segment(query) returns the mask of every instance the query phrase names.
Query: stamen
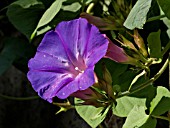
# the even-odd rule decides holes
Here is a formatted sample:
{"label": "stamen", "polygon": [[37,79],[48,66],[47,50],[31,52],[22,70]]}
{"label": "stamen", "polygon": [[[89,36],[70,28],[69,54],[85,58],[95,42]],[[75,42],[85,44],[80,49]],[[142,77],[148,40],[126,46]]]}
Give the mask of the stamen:
{"label": "stamen", "polygon": [[77,67],[75,67],[75,70],[80,72],[82,73],[85,72],[81,70]]}

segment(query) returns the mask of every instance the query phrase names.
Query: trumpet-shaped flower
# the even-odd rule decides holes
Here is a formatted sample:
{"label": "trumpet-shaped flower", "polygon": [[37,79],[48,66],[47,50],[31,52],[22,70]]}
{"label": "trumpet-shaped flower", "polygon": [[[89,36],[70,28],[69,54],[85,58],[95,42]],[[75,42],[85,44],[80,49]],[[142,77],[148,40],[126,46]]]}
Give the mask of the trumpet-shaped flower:
{"label": "trumpet-shaped flower", "polygon": [[80,18],[71,21],[63,22],[59,23],[55,30],[56,31],[50,31],[46,33],[42,41],[37,49],[36,55],[30,60],[28,64],[29,70],[27,76],[32,85],[32,86],[39,96],[48,101],[52,103],[52,98],[56,96],[61,99],[65,99],[73,93],[80,90],[84,90],[91,86],[95,83],[94,72],[94,66],[106,53],[108,45],[108,41],[106,37],[102,34],[99,31],[94,25],[90,24],[84,18]]}
{"label": "trumpet-shaped flower", "polygon": [[124,49],[116,45],[108,38],[109,42],[109,43],[106,55],[105,54],[105,58],[108,58],[116,62],[121,63],[130,64],[135,65],[137,62],[137,60],[133,58],[126,54],[124,50],[122,50]]}

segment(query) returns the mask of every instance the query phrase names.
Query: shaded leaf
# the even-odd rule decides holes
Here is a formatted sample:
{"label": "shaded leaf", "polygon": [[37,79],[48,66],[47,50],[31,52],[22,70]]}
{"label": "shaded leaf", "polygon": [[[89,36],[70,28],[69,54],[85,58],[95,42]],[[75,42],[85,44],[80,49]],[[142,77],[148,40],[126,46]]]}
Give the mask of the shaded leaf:
{"label": "shaded leaf", "polygon": [[161,50],[161,44],[160,35],[161,31],[159,30],[158,32],[154,32],[150,33],[147,39],[149,48],[150,52],[149,50],[150,56],[150,57],[155,58],[161,58],[162,57]]}
{"label": "shaded leaf", "polygon": [[9,5],[7,12],[7,14],[8,18],[13,25],[22,33],[29,39],[32,33],[36,27],[37,24],[40,16],[41,16],[42,10],[44,10],[44,4],[43,6],[42,2],[38,2],[37,0],[29,0],[31,1],[25,0],[19,0]]}
{"label": "shaded leaf", "polygon": [[123,25],[127,28],[133,30],[131,29],[137,28],[142,29],[144,24],[145,24],[147,15],[148,12],[150,7],[151,7],[151,1],[153,0],[138,0],[130,12],[126,20]]}
{"label": "shaded leaf", "polygon": [[146,108],[145,104],[146,100],[145,98],[141,98],[131,97],[126,96],[116,99],[117,105],[112,107],[113,114],[114,114],[120,117],[127,117],[130,112],[134,107],[134,106],[138,105],[139,106],[144,106],[142,107]]}
{"label": "shaded leaf", "polygon": [[95,71],[100,78],[102,78],[103,74],[103,73],[101,69],[102,69],[102,65],[105,64],[107,69],[108,69],[112,77],[113,81],[113,83],[116,83],[118,77],[122,74],[127,70],[128,65],[117,63],[109,59],[105,59],[107,58],[100,60],[95,67]]}
{"label": "shaded leaf", "polygon": [[168,0],[157,0],[163,12],[164,12],[168,19],[169,18],[170,20],[170,1]]}
{"label": "shaded leaf", "polygon": [[27,65],[28,61],[30,58],[34,53],[34,51],[30,45],[30,44],[24,41],[17,38],[7,38],[3,40],[4,44],[5,44],[3,49],[0,54],[0,75],[4,72],[15,62],[16,65],[20,65],[18,66],[23,69],[25,72],[27,69]]}
{"label": "shaded leaf", "polygon": [[137,73],[130,70],[127,70],[127,71],[120,75],[117,79],[117,83],[116,84],[120,85],[122,93],[123,91],[127,91],[129,88],[132,81],[137,74],[135,74]]}

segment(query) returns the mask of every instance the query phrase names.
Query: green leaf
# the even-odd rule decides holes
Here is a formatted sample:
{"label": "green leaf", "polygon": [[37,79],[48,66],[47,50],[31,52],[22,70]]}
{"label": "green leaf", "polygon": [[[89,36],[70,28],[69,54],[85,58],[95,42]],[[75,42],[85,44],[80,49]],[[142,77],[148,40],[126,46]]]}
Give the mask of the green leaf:
{"label": "green leaf", "polygon": [[140,128],[156,128],[157,120],[154,118],[149,117],[147,120]]}
{"label": "green leaf", "polygon": [[159,115],[163,114],[167,111],[170,110],[170,91],[164,87],[158,86],[157,89],[157,93],[156,97],[152,100],[150,110],[150,114],[153,115]]}
{"label": "green leaf", "polygon": [[[79,115],[93,128],[95,128],[105,119],[106,115],[109,110],[110,107],[109,106],[106,110],[105,108],[105,111],[103,107],[96,108],[96,107],[88,105],[85,105],[81,106],[76,106],[76,110]],[[75,104],[77,104],[81,102],[78,98],[75,98]],[[104,110],[104,113],[102,113],[103,111]]]}
{"label": "green leaf", "polygon": [[142,106],[145,108],[146,108],[145,104],[146,100],[145,98],[141,98],[131,97],[126,96],[116,99],[117,105],[112,107],[113,114],[114,114],[120,117],[127,117],[130,112],[134,107],[135,106],[137,105]]}
{"label": "green leaf", "polygon": [[[150,107],[150,103],[156,95],[156,87],[152,86],[154,85],[149,85],[149,86],[141,90],[130,95],[129,96],[140,98],[146,98],[146,105],[148,109]],[[142,84],[144,81],[141,81]],[[139,84],[135,85],[138,86],[139,86]]]}
{"label": "green leaf", "polygon": [[77,12],[81,7],[80,3],[76,2],[73,3],[69,5],[64,5],[66,6],[63,5],[62,9],[65,11]]}
{"label": "green leaf", "polygon": [[1,75],[11,66],[13,61],[14,61],[14,58],[10,57],[12,58],[10,58],[2,54],[0,54],[0,75]]}
{"label": "green leaf", "polygon": [[117,78],[127,70],[128,65],[117,63],[109,59],[108,59],[104,58],[106,59],[101,59],[97,64],[95,67],[95,71],[100,78],[102,78],[103,74],[102,69],[102,65],[105,64],[111,75],[112,76],[113,82],[114,83],[116,84]]}
{"label": "green leaf", "polygon": [[19,0],[15,2],[10,5],[19,5],[23,8],[30,8],[32,6],[39,4],[40,4],[41,6],[42,2],[35,0],[28,0],[30,1],[26,0]]}
{"label": "green leaf", "polygon": [[44,6],[41,1],[40,3],[38,0],[19,0],[15,2],[8,6],[7,15],[10,22],[22,33],[29,39],[32,33],[36,27],[37,24],[40,16],[41,16],[42,10],[44,10]]}
{"label": "green leaf", "polygon": [[165,17],[165,18],[162,19],[165,25],[168,27],[167,32],[169,38],[170,40],[170,19],[169,19]]}
{"label": "green leaf", "polygon": [[148,116],[150,115],[146,115],[145,110],[146,108],[143,106],[139,106],[135,105],[127,117],[127,118],[123,126],[123,128],[140,128],[138,127],[143,128],[155,128],[156,124],[156,119],[153,119]]}
{"label": "green leaf", "polygon": [[0,75],[6,71],[14,62],[18,65],[20,69],[22,68],[25,72],[27,69],[27,64],[30,57],[33,56],[34,52],[34,51],[29,43],[24,41],[17,38],[5,38],[3,41],[4,45],[5,44],[3,49],[2,50],[0,54]]}
{"label": "green leaf", "polygon": [[127,28],[133,30],[131,29],[137,28],[142,29],[144,24],[145,24],[147,15],[148,12],[150,7],[151,7],[151,1],[153,0],[138,0],[130,12],[125,22],[124,21],[124,26]]}
{"label": "green leaf", "polygon": [[[37,36],[42,34],[55,27],[59,22],[64,21],[71,20],[75,18],[79,15],[79,13],[81,6],[78,2],[75,2],[75,0],[72,1],[68,0],[70,1],[62,0],[63,1],[62,6],[59,11],[51,21],[47,24],[42,27],[39,28],[32,33],[31,40],[35,35]],[[79,0],[76,0],[77,1]]]}
{"label": "green leaf", "polygon": [[168,19],[169,18],[170,20],[170,1],[168,0],[157,0],[159,5],[160,5],[161,8],[163,12],[164,12]]}
{"label": "green leaf", "polygon": [[150,52],[149,50],[150,56],[150,57],[155,58],[161,58],[162,57],[161,50],[161,44],[160,35],[161,31],[159,30],[158,32],[154,32],[150,33],[147,39],[148,43],[148,45]]}
{"label": "green leaf", "polygon": [[49,23],[50,21],[51,23],[51,21],[56,15],[60,10],[62,6],[62,2],[65,0],[55,0],[52,4],[45,12],[42,16],[38,23],[37,27],[36,27],[35,31],[37,31],[37,29]]}
{"label": "green leaf", "polygon": [[[127,91],[129,88],[132,81],[137,74],[135,74],[137,73],[130,70],[127,70],[127,71],[120,75],[117,79],[117,83],[116,84],[120,85],[122,93],[123,91]],[[115,84],[114,81],[113,83]]]}

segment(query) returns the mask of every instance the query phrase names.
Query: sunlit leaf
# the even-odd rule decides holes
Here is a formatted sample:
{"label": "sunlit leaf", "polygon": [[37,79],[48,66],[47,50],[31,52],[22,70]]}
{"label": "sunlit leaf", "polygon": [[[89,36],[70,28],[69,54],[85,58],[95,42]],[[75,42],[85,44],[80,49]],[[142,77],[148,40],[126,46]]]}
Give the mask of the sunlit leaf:
{"label": "sunlit leaf", "polygon": [[158,86],[157,89],[157,93],[156,97],[152,100],[150,110],[150,114],[153,115],[159,115],[163,114],[167,111],[170,110],[170,91],[164,87]]}
{"label": "sunlit leaf", "polygon": [[141,106],[135,105],[127,117],[127,118],[123,126],[123,128],[155,128],[156,124],[156,119],[151,119],[145,112],[146,108],[143,106]]}
{"label": "sunlit leaf", "polygon": [[[109,107],[103,112],[105,113],[102,113],[104,109],[103,107],[96,108],[96,107],[88,105],[84,105],[82,106],[76,106],[76,110],[79,115],[93,128],[95,128],[104,120],[109,109]],[[77,104],[81,102],[79,99],[75,98],[75,104]]]}
{"label": "sunlit leaf", "polygon": [[125,22],[124,21],[124,26],[127,28],[133,30],[131,29],[137,28],[142,29],[144,24],[145,24],[147,15],[148,12],[150,7],[151,7],[151,1],[153,0],[138,0],[130,12]]}
{"label": "sunlit leaf", "polygon": [[63,6],[62,9],[65,11],[69,11],[74,12],[78,11],[81,7],[80,3],[76,2],[72,3],[73,4]]}
{"label": "sunlit leaf", "polygon": [[134,106],[138,105],[139,106],[144,106],[142,107],[146,108],[145,104],[146,100],[145,98],[141,98],[131,97],[126,96],[116,99],[117,105],[112,107],[113,114],[114,114],[120,117],[127,117],[129,113],[134,107]]}
{"label": "sunlit leaf", "polygon": [[51,21],[56,15],[60,10],[62,6],[62,2],[66,0],[55,0],[52,4],[45,12],[40,19],[36,28],[34,31],[31,36],[31,40],[35,35],[36,31],[41,27],[49,23],[50,21],[51,23]]}

